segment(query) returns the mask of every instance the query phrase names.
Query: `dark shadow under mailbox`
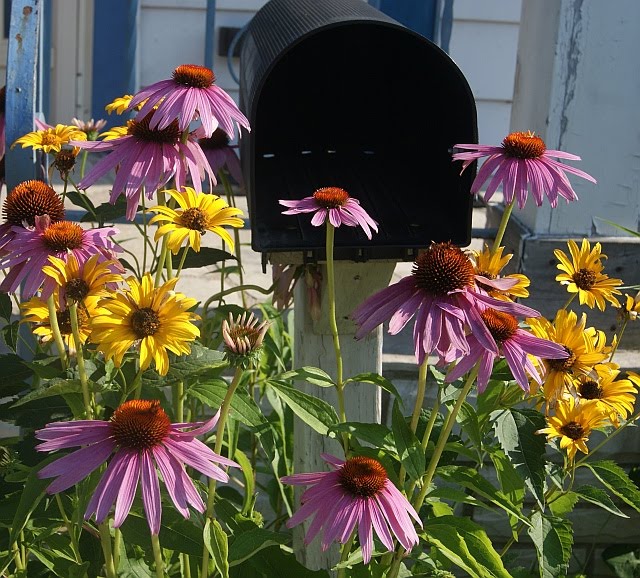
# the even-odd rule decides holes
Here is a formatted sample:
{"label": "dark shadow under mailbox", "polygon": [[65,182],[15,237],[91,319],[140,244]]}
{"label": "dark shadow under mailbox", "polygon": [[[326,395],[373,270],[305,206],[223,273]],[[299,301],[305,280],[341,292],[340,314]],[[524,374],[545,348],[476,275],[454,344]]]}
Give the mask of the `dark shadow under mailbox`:
{"label": "dark shadow under mailbox", "polygon": [[472,199],[470,191],[474,170],[460,175],[460,164],[451,162],[450,148],[456,143],[477,143],[477,119],[474,99],[465,77],[446,53],[434,44],[360,0],[271,0],[254,17],[246,30],[241,53],[240,104],[253,128],[241,141],[243,168],[249,199],[253,249],[264,254],[286,251],[302,252],[305,260],[324,259],[324,227],[312,227],[310,215],[284,216],[278,199],[302,199],[322,187],[339,186],[356,198],[381,227],[370,242],[359,227],[340,227],[336,234],[335,258],[356,260],[381,259],[410,260],[432,241],[450,241],[463,247],[470,242]]}

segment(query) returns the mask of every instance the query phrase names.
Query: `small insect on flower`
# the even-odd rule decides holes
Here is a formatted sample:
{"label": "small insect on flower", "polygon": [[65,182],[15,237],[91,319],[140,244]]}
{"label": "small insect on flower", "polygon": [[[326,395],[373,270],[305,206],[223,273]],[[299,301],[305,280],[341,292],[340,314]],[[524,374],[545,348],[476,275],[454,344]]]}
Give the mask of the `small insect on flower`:
{"label": "small insect on flower", "polygon": [[369,563],[373,549],[373,529],[388,551],[394,551],[394,537],[408,551],[419,542],[413,521],[422,527],[422,522],[413,507],[390,480],[384,467],[378,460],[363,456],[356,456],[344,461],[328,454],[321,454],[322,459],[328,463],[333,470],[326,472],[302,473],[280,478],[286,484],[311,486],[302,495],[300,508],[287,523],[288,527],[296,526],[313,515],[313,520],[305,537],[305,544],[310,543],[323,527],[322,547],[325,551],[333,541],[345,543],[357,527],[364,564]]}
{"label": "small insect on flower", "polygon": [[224,347],[225,355],[230,364],[235,367],[247,368],[258,361],[261,353],[264,337],[270,325],[268,320],[261,321],[252,313],[242,312],[235,320],[230,312],[228,319],[222,321],[222,334],[225,346]]}
{"label": "small insect on flower", "polygon": [[162,508],[158,472],[160,473],[174,506],[185,518],[189,517],[189,505],[201,513],[205,511],[205,504],[185,469],[185,464],[206,476],[224,482],[228,481],[228,475],[219,466],[240,467],[237,463],[215,453],[195,437],[213,430],[218,421],[219,411],[211,420],[190,424],[180,423],[172,424],[157,400],[130,400],[119,406],[109,421],[89,420],[50,423],[35,433],[36,438],[42,441],[35,449],[49,452],[79,446],[83,447],[47,465],[38,472],[39,478],[56,478],[45,490],[50,494],[59,493],[75,485],[111,458],[89,502],[84,517],[88,520],[94,513],[97,523],[105,521],[115,501],[114,527],[119,527],[129,514],[139,481],[142,489],[142,501],[151,533],[157,535],[160,529]]}
{"label": "small insect on flower", "polygon": [[488,157],[480,169],[471,187],[471,193],[477,193],[485,183],[489,181],[484,197],[485,202],[489,200],[501,184],[506,205],[516,201],[521,210],[525,205],[530,188],[537,206],[541,206],[545,194],[552,207],[556,207],[559,195],[569,201],[574,201],[578,198],[565,173],[570,173],[596,184],[595,179],[585,172],[554,159],[580,160],[579,156],[556,150],[548,150],[543,140],[532,132],[514,132],[505,137],[501,146],[494,146],[475,144],[455,144],[454,149],[453,160],[463,160],[462,172],[474,161],[484,157]]}

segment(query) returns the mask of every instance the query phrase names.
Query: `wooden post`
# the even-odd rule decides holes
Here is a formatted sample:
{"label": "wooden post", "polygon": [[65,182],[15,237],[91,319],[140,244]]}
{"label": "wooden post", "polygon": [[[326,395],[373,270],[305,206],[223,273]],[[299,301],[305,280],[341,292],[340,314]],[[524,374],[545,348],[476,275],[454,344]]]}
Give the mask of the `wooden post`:
{"label": "wooden post", "polygon": [[[349,318],[349,314],[370,295],[388,285],[395,267],[395,262],[376,262],[358,263],[338,261],[335,265],[336,313],[343,360],[343,371],[345,379],[363,372],[382,372],[382,326],[357,342],[354,338],[356,326]],[[302,280],[297,284],[294,303],[294,367],[316,366],[335,377],[336,367],[334,348],[327,313],[326,267],[322,266],[323,277],[321,309],[323,317],[315,323],[310,316],[305,284]],[[336,441],[321,436],[297,419],[295,424],[294,465],[296,473],[328,470],[327,466],[319,455],[324,452],[342,457],[342,450]],[[381,393],[379,388],[370,384],[349,383],[345,390],[346,413],[348,421],[380,422],[381,410]],[[337,548],[333,547],[326,552],[322,552],[318,538],[310,546],[303,546],[302,539],[308,527],[307,523],[298,527],[294,533],[294,547],[301,562],[311,569],[329,568],[337,562]],[[337,407],[335,390],[311,385],[306,383],[298,383],[300,389],[321,398]],[[301,492],[296,492],[296,507],[299,507],[299,496]]]}

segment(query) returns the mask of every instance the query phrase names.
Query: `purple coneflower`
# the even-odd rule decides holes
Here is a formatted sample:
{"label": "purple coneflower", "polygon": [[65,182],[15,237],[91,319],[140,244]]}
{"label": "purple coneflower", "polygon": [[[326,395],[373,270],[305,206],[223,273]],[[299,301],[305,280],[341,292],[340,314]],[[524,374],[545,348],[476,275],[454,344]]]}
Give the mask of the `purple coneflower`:
{"label": "purple coneflower", "polygon": [[497,300],[488,296],[476,288],[474,267],[468,256],[459,248],[449,243],[435,243],[417,257],[411,274],[368,298],[350,315],[359,327],[355,335],[358,340],[382,323],[390,319],[389,334],[396,335],[415,315],[414,334],[415,353],[418,364],[422,364],[426,356],[435,350],[445,360],[452,361],[451,354],[468,354],[470,349],[467,339],[467,327],[485,348],[498,353],[498,347],[482,319],[480,312],[489,307],[512,314],[533,317],[540,316],[537,311],[519,304]]}
{"label": "purple coneflower", "polygon": [[578,198],[565,173],[570,173],[596,183],[595,179],[585,172],[555,160],[553,157],[570,160],[581,160],[579,156],[556,150],[547,150],[543,140],[531,132],[515,132],[508,135],[500,146],[494,146],[475,144],[456,144],[453,149],[468,149],[463,152],[454,152],[453,160],[463,160],[463,171],[473,162],[483,157],[488,157],[480,169],[471,187],[471,193],[477,193],[495,170],[484,195],[484,200],[488,202],[500,184],[503,191],[505,204],[509,205],[516,199],[521,210],[525,205],[530,187],[538,207],[543,204],[543,195],[547,196],[552,207],[556,207],[559,194],[569,202]]}
{"label": "purple coneflower", "polygon": [[187,175],[190,176],[194,189],[198,192],[202,191],[201,181],[208,175],[210,187],[217,182],[203,151],[191,135],[184,144],[176,121],[163,128],[150,128],[150,116],[138,116],[139,120],[129,121],[127,135],[112,140],[97,142],[74,141],[70,144],[81,148],[99,152],[107,151],[111,153],[99,161],[78,184],[79,189],[86,189],[111,170],[119,166],[112,188],[110,201],[113,205],[122,192],[127,198],[127,206],[126,219],[133,220],[137,211],[142,189],[144,186],[148,198],[152,199],[155,192],[175,176],[177,190],[188,184]]}
{"label": "purple coneflower", "polygon": [[261,354],[264,337],[270,326],[269,320],[260,321],[254,314],[245,311],[235,319],[230,312],[229,317],[222,322],[222,335],[224,342],[225,357],[232,366],[246,368],[258,361]]}
{"label": "purple coneflower", "polygon": [[177,120],[180,131],[185,131],[198,113],[206,137],[210,137],[219,125],[228,136],[234,138],[234,123],[250,130],[249,122],[226,92],[214,84],[215,78],[213,71],[206,67],[192,64],[182,64],[175,69],[171,79],[162,80],[147,87],[138,92],[129,103],[128,110],[131,110],[146,100],[139,113],[140,118],[152,112],[150,127],[161,129],[168,127],[173,121]]}
{"label": "purple coneflower", "polygon": [[328,472],[302,473],[280,478],[285,483],[295,485],[311,485],[301,496],[301,506],[287,523],[288,528],[297,525],[315,513],[305,538],[305,543],[309,544],[323,527],[322,547],[325,551],[334,540],[344,544],[357,526],[364,564],[370,563],[373,547],[372,527],[387,550],[394,551],[393,535],[407,551],[419,542],[412,518],[422,527],[422,522],[413,507],[388,478],[385,468],[379,461],[369,457],[357,456],[344,461],[327,454],[320,455],[333,469]]}
{"label": "purple coneflower", "polygon": [[[529,356],[534,356],[545,359],[564,359],[568,357],[568,353],[564,347],[548,340],[539,338],[518,327],[518,321],[513,315],[490,308],[486,308],[481,314],[482,318],[498,346],[517,382],[525,392],[529,391],[528,373],[539,385],[542,385],[544,368],[542,363],[535,365]],[[485,348],[472,333],[467,338],[470,350],[467,355],[459,359],[458,363],[447,375],[445,381],[450,382],[454,381],[468,372],[480,361],[478,376],[476,381],[479,393],[483,392],[489,382],[495,361],[500,355],[493,350]]]}
{"label": "purple coneflower", "polygon": [[[234,149],[238,147],[229,145],[230,140],[228,136],[221,128],[216,129],[211,137],[201,137],[198,141],[214,173],[218,176],[220,169],[225,169],[240,187],[244,188],[244,181],[241,167],[239,159]],[[196,137],[200,134],[205,134],[201,126],[194,132]]]}
{"label": "purple coneflower", "polygon": [[347,226],[361,226],[368,238],[372,238],[371,228],[377,232],[378,228],[377,224],[360,205],[359,201],[351,196],[343,189],[336,187],[325,187],[315,191],[312,196],[297,200],[279,200],[280,204],[291,209],[282,212],[287,215],[306,213],[315,213],[311,221],[312,226],[320,226],[328,220],[335,228],[343,224]]}
{"label": "purple coneflower", "polygon": [[56,287],[54,280],[44,274],[43,267],[49,264],[49,256],[57,257],[65,262],[72,253],[80,266],[93,255],[98,255],[103,260],[115,260],[115,252],[120,250],[116,244],[110,237],[118,233],[117,229],[113,227],[97,228],[86,230],[76,223],[65,221],[52,222],[48,215],[35,217],[35,228],[12,227],[13,237],[3,248],[4,254],[0,256],[0,267],[10,267],[10,270],[0,285],[0,291],[15,292],[22,282],[25,282],[21,292],[23,298],[30,298],[42,287],[42,299],[46,300]]}
{"label": "purple coneflower", "polygon": [[201,513],[205,511],[205,504],[185,470],[185,464],[207,476],[223,482],[228,482],[228,475],[216,464],[239,467],[236,463],[215,453],[195,437],[211,431],[218,421],[219,412],[207,422],[172,424],[157,400],[130,400],[119,406],[109,421],[90,420],[53,423],[35,432],[37,439],[44,441],[35,448],[40,451],[52,451],[79,446],[83,447],[47,465],[38,472],[39,478],[56,478],[47,488],[47,493],[54,494],[68,489],[83,479],[113,456],[95,490],[85,513],[85,520],[95,514],[97,524],[105,521],[115,501],[114,527],[119,527],[128,516],[140,479],[142,488],[142,499],[151,533],[158,535],[161,522],[161,502],[157,467],[175,507],[185,518],[189,517],[188,504]]}

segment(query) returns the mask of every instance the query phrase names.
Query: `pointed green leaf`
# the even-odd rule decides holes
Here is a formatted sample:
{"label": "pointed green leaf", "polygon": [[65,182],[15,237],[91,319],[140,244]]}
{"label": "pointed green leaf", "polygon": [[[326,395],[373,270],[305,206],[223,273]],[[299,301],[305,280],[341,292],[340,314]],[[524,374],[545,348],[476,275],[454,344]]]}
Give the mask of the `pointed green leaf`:
{"label": "pointed green leaf", "polygon": [[479,525],[468,519],[455,516],[443,516],[426,520],[424,524],[424,531],[427,541],[449,560],[465,571],[473,578],[512,578],[504,566],[501,557],[495,550],[484,529]]}
{"label": "pointed green leaf", "polygon": [[0,317],[8,322],[11,320],[12,310],[12,302],[10,296],[6,293],[0,293]]}
{"label": "pointed green leaf", "polygon": [[322,435],[327,435],[330,427],[339,422],[335,408],[323,400],[311,395],[291,387],[284,383],[274,380],[268,383],[275,390],[284,403],[288,405],[293,412],[303,421],[313,429]]}
{"label": "pointed green leaf", "polygon": [[212,520],[208,518],[205,523],[203,534],[204,543],[212,558],[218,570],[223,578],[229,578],[228,543],[228,537],[217,519]]}
{"label": "pointed green leaf", "polygon": [[[199,252],[195,252],[194,250],[189,250],[183,265],[183,269],[193,268],[197,268],[211,265],[218,262],[231,260],[235,261],[236,257],[232,254],[226,251],[220,249],[208,247],[201,247]],[[182,251],[177,254],[172,256],[172,262],[174,269],[178,269],[182,255]]]}
{"label": "pointed green leaf", "polygon": [[396,452],[395,442],[391,430],[386,426],[382,424],[359,422],[346,422],[333,425],[330,429],[330,433],[335,433],[346,432],[357,439],[370,444],[374,447],[385,450],[392,453]]}
{"label": "pointed green leaf", "polygon": [[362,373],[345,380],[345,384],[350,382],[357,383],[369,383],[378,386],[392,395],[398,400],[402,406],[403,402],[402,397],[393,384],[393,383],[386,378],[376,373],[369,372],[365,373]]}
{"label": "pointed green leaf", "polygon": [[568,491],[549,503],[549,507],[554,516],[561,517],[566,517],[571,512],[572,512],[580,497],[576,492]]}
{"label": "pointed green leaf", "polygon": [[458,415],[456,416],[456,420],[478,451],[481,451],[483,436],[481,432],[477,414],[474,408],[470,404],[465,401],[461,406]]}
{"label": "pointed green leaf", "polygon": [[[231,410],[230,414],[232,418],[240,421],[250,427],[259,427],[265,423],[265,419],[256,403],[246,391],[238,389],[234,394],[231,401]],[[222,378],[218,379],[211,379],[204,381],[195,383],[187,389],[186,395],[196,398],[216,412],[222,404],[229,386]]]}
{"label": "pointed green leaf", "polygon": [[335,387],[335,383],[331,376],[318,367],[306,366],[295,370],[286,372],[275,377],[274,379],[281,381],[288,380],[301,380],[322,387]]}
{"label": "pointed green leaf", "polygon": [[572,524],[567,520],[561,518],[544,516],[537,510],[531,517],[532,524],[528,532],[535,546],[539,564],[539,578],[558,578],[566,576],[570,560],[573,542]]}
{"label": "pointed green leaf", "polygon": [[606,460],[592,463],[586,462],[584,465],[589,468],[599,481],[608,489],[626,503],[640,513],[640,491],[624,470],[613,461]]}
{"label": "pointed green leaf", "polygon": [[231,567],[240,564],[263,549],[275,545],[286,544],[291,540],[288,535],[274,532],[260,528],[254,528],[238,535],[229,546],[229,566]]}
{"label": "pointed green leaf", "polygon": [[637,544],[616,544],[606,547],[602,553],[602,557],[607,565],[613,570],[618,578],[640,578],[640,551]]}
{"label": "pointed green leaf", "polygon": [[629,516],[623,513],[615,504],[611,499],[607,492],[599,488],[589,485],[584,485],[574,490],[579,497],[608,511],[620,517],[629,518]]}
{"label": "pointed green leaf", "polygon": [[53,379],[48,382],[45,387],[41,387],[30,392],[26,395],[15,402],[12,407],[17,407],[36,400],[49,397],[58,396],[74,393],[80,393],[82,389],[80,380],[76,379],[71,380],[67,379]]}
{"label": "pointed green leaf", "polygon": [[394,402],[392,413],[392,428],[397,451],[401,461],[409,476],[413,480],[417,480],[424,474],[426,466],[425,459],[425,454],[417,437],[411,430],[401,412],[397,398]]}
{"label": "pointed green leaf", "polygon": [[536,435],[537,431],[545,426],[544,416],[535,410],[520,410],[511,409],[498,411],[491,415],[495,420],[494,426],[496,436],[502,448],[511,461],[515,469],[524,480],[527,487],[536,499],[540,506],[544,506],[544,495],[545,467],[544,455],[546,442],[544,436]]}
{"label": "pointed green leaf", "polygon": [[7,348],[14,352],[16,352],[19,333],[20,321],[13,321],[15,322],[7,323],[2,329],[2,338]]}
{"label": "pointed green leaf", "polygon": [[0,389],[5,385],[12,385],[30,378],[33,374],[31,370],[25,365],[23,361],[18,355],[11,353],[0,355],[0,367],[2,367],[2,371],[0,373]]}

